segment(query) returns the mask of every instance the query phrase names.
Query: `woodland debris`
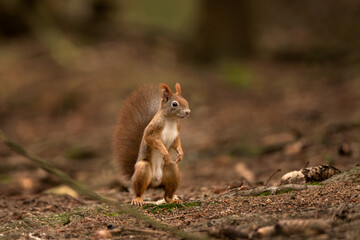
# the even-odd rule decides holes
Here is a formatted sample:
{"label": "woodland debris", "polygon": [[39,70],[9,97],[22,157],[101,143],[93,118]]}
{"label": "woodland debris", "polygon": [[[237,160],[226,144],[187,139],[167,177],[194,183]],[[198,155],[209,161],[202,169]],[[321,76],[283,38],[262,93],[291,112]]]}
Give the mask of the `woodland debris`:
{"label": "woodland debris", "polygon": [[293,171],[286,174],[281,178],[281,185],[286,184],[292,183],[301,184],[312,182],[318,182],[323,181],[337,174],[341,173],[342,172],[338,169],[332,166],[326,165],[319,165],[321,166],[304,168],[298,171]]}
{"label": "woodland debris", "polygon": [[203,237],[194,234],[188,233],[182,230],[176,229],[171,226],[158,221],[148,216],[143,214],[136,209],[120,203],[120,202],[109,199],[106,198],[93,191],[92,191],[81,183],[75,180],[68,175],[64,172],[60,170],[45,160],[31,153],[20,145],[10,140],[5,136],[0,129],[0,140],[4,142],[10,149],[26,158],[30,160],[46,171],[56,176],[62,180],[66,184],[72,188],[80,194],[83,194],[93,199],[107,204],[115,207],[121,211],[126,213],[130,215],[138,220],[141,220],[149,224],[153,227],[184,239],[203,239]]}
{"label": "woodland debris", "polygon": [[342,181],[347,181],[355,183],[360,183],[360,164],[358,164],[346,171],[342,172],[331,178],[324,181],[324,184],[327,184]]}
{"label": "woodland debris", "polygon": [[327,230],[331,229],[331,224],[330,220],[320,219],[290,219],[288,220],[281,220],[273,225],[261,227],[254,230],[252,228],[238,229],[234,227],[225,226],[219,229],[212,228],[208,231],[210,236],[221,238],[225,237],[231,239],[235,239],[239,238],[243,239],[247,239],[268,238],[276,236],[284,236],[289,237],[293,235],[298,235],[306,237],[317,236],[320,234],[324,234]]}
{"label": "woodland debris", "polygon": [[254,183],[255,181],[255,174],[242,162],[240,162],[235,165],[235,170],[236,174],[242,177],[249,183]]}
{"label": "woodland debris", "polygon": [[224,236],[230,239],[243,238],[248,238],[248,232],[244,230],[239,230],[233,227],[224,227],[220,229],[219,233]]}
{"label": "woodland debris", "polygon": [[122,227],[118,228],[114,228],[108,232],[114,236],[119,236],[123,234],[123,232],[137,232],[147,234],[165,234],[166,232],[154,230],[149,229],[145,229],[130,227]]}
{"label": "woodland debris", "polygon": [[277,235],[283,235],[287,236],[296,235],[313,236],[327,232],[326,229],[330,229],[331,227],[330,221],[322,219],[293,219],[291,220],[281,220],[276,224],[271,226],[267,226],[257,229],[253,235],[260,238],[266,238]]}
{"label": "woodland debris", "polygon": [[[253,235],[258,237],[261,238],[270,237],[275,235],[276,233],[275,225],[271,225],[273,226],[267,226],[259,228],[254,234],[253,232]],[[252,238],[251,236],[250,238]]]}
{"label": "woodland debris", "polygon": [[277,169],[268,179],[265,184],[265,186],[268,186],[268,184],[273,177],[278,173],[282,170],[281,169]]}
{"label": "woodland debris", "polygon": [[266,186],[262,186],[258,187],[248,190],[242,190],[239,188],[235,189],[231,189],[231,190],[220,194],[217,196],[257,196],[262,194],[263,193],[268,193],[272,195],[278,194],[279,193],[283,191],[298,191],[311,188],[317,188],[318,186],[309,185],[297,184],[285,184],[287,185],[273,186],[268,187]]}
{"label": "woodland debris", "polygon": [[61,185],[56,187],[48,189],[49,190],[44,191],[45,193],[59,195],[69,195],[75,198],[78,198],[79,196],[79,194],[74,190],[68,186],[66,185]]}

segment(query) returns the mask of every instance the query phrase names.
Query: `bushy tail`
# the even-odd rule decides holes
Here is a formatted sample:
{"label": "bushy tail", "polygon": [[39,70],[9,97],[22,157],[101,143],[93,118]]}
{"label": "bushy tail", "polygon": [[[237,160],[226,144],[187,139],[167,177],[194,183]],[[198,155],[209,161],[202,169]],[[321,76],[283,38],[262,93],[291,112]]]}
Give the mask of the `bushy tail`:
{"label": "bushy tail", "polygon": [[143,136],[144,130],[150,122],[158,110],[160,105],[161,97],[160,91],[157,86],[147,86],[133,92],[124,102],[118,116],[118,123],[113,136],[113,148],[115,156],[115,162],[122,175],[128,179],[130,179],[134,172],[134,166],[137,160],[140,144]]}

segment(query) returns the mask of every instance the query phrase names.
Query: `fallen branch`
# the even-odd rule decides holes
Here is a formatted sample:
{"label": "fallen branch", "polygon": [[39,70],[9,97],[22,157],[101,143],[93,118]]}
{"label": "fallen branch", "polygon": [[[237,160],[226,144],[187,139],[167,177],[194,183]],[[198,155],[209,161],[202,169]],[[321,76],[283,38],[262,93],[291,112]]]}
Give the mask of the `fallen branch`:
{"label": "fallen branch", "polygon": [[299,191],[311,188],[316,188],[319,186],[313,185],[292,184],[288,184],[284,185],[278,186],[273,186],[269,187],[265,186],[256,187],[256,188],[248,190],[243,190],[233,189],[227,192],[222,193],[217,196],[235,196],[233,195],[240,196],[257,196],[263,193],[267,192],[272,195],[278,194],[280,192],[289,190],[290,191]]}
{"label": "fallen branch", "polygon": [[223,227],[219,229],[211,229],[209,232],[210,235],[220,238],[224,236],[231,239],[235,239],[239,238],[244,239],[252,239],[265,238],[267,239],[276,236],[280,236],[289,237],[295,235],[299,235],[305,237],[310,237],[318,235],[324,233],[331,228],[331,221],[324,219],[290,219],[288,220],[280,220],[275,224],[268,226],[261,227],[255,230],[250,227],[248,228],[238,229],[234,227],[228,226]]}
{"label": "fallen branch", "polygon": [[122,212],[126,213],[135,218],[143,221],[149,224],[153,227],[160,230],[164,231],[170,234],[178,236],[185,239],[204,239],[206,238],[191,234],[184,231],[160,222],[154,219],[149,216],[143,214],[135,208],[128,206],[122,204],[116,201],[108,199],[94,192],[85,186],[81,183],[75,180],[68,175],[64,172],[58,169],[54,166],[48,162],[31,153],[24,148],[20,145],[10,140],[5,136],[0,129],[0,138],[10,149],[37,164],[39,167],[61,179],[64,183],[73,189],[80,194],[85,195],[95,200],[100,201],[113,206]]}
{"label": "fallen branch", "polygon": [[133,232],[137,232],[149,234],[162,234],[166,233],[166,232],[154,230],[142,229],[138,228],[122,227],[121,228],[110,231],[112,234],[113,235],[120,235],[124,232],[126,231]]}
{"label": "fallen branch", "polygon": [[290,220],[280,220],[277,224],[270,226],[266,226],[258,229],[254,232],[252,237],[267,238],[278,235],[290,236],[294,235],[313,236],[327,232],[326,229],[330,229],[331,225],[329,220],[323,219],[292,219]]}

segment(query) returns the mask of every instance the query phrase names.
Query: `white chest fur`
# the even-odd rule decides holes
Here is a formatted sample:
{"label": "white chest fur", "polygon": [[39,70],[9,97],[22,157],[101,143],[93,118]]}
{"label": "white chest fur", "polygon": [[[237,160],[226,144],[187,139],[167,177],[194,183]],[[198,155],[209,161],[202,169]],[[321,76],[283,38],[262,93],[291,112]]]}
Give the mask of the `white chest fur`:
{"label": "white chest fur", "polygon": [[173,122],[168,121],[162,131],[161,136],[161,140],[166,148],[169,149],[171,145],[172,145],[178,134],[177,126],[177,122],[175,121],[171,121]]}
{"label": "white chest fur", "polygon": [[[162,181],[163,171],[163,164],[164,162],[162,154],[157,150],[154,150],[152,154],[152,163],[153,177],[151,183],[152,187],[155,187],[160,185]],[[167,150],[170,150],[170,148],[173,143],[178,135],[177,125],[176,121],[172,122],[167,122],[161,134],[161,140]]]}

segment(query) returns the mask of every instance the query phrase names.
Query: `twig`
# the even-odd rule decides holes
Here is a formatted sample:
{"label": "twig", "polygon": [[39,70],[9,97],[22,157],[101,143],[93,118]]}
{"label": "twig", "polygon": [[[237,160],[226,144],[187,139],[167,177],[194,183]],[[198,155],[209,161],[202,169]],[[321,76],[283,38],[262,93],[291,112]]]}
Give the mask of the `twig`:
{"label": "twig", "polygon": [[133,228],[135,227],[129,228],[131,227],[122,227],[119,229],[115,229],[110,232],[115,235],[120,234],[125,231],[138,232],[150,234],[163,234],[167,232],[154,230],[147,229]]}
{"label": "twig", "polygon": [[310,162],[308,161],[307,161],[304,166],[303,169],[307,168]]}
{"label": "twig", "polygon": [[337,214],[341,214],[341,213],[347,205],[346,201],[345,203],[341,204],[334,212],[331,218],[331,222],[334,222],[337,216]]}
{"label": "twig", "polygon": [[181,216],[176,216],[167,218],[164,220],[168,221],[166,220],[172,220],[177,219],[185,216],[184,215],[184,214],[179,215]]}
{"label": "twig", "polygon": [[268,187],[264,186],[257,187],[253,189],[247,190],[242,190],[238,191],[236,188],[234,191],[229,191],[225,193],[222,193],[221,196],[235,196],[233,195],[240,196],[257,196],[263,193],[268,192],[273,195],[279,193],[279,192],[288,190],[295,191],[299,191],[311,188],[315,188],[319,187],[315,185],[311,185],[291,184],[285,184],[287,185],[282,185],[277,187],[275,186]]}
{"label": "twig", "polygon": [[205,239],[205,237],[199,236],[185,232],[185,231],[177,229],[174,227],[160,222],[154,219],[149,216],[143,214],[135,208],[128,206],[122,204],[114,200],[108,199],[94,192],[85,186],[81,183],[75,180],[68,175],[64,172],[56,168],[55,166],[31,153],[24,148],[20,145],[10,140],[5,136],[0,129],[0,139],[12,150],[37,164],[41,168],[50,173],[53,174],[62,180],[67,185],[72,188],[80,194],[85,195],[95,200],[100,201],[115,207],[120,211],[126,213],[135,218],[143,221],[149,224],[153,227],[166,232],[170,234],[178,236],[185,239]]}
{"label": "twig", "polygon": [[268,186],[269,181],[278,173],[282,170],[281,169],[277,169],[268,179],[265,184],[265,186]]}
{"label": "twig", "polygon": [[[219,197],[225,195],[229,195],[230,196],[235,195],[235,194],[231,194],[235,192],[236,193],[238,190],[238,188],[233,188],[229,190],[221,193],[217,195]],[[205,199],[211,198],[212,197],[209,197]]]}

